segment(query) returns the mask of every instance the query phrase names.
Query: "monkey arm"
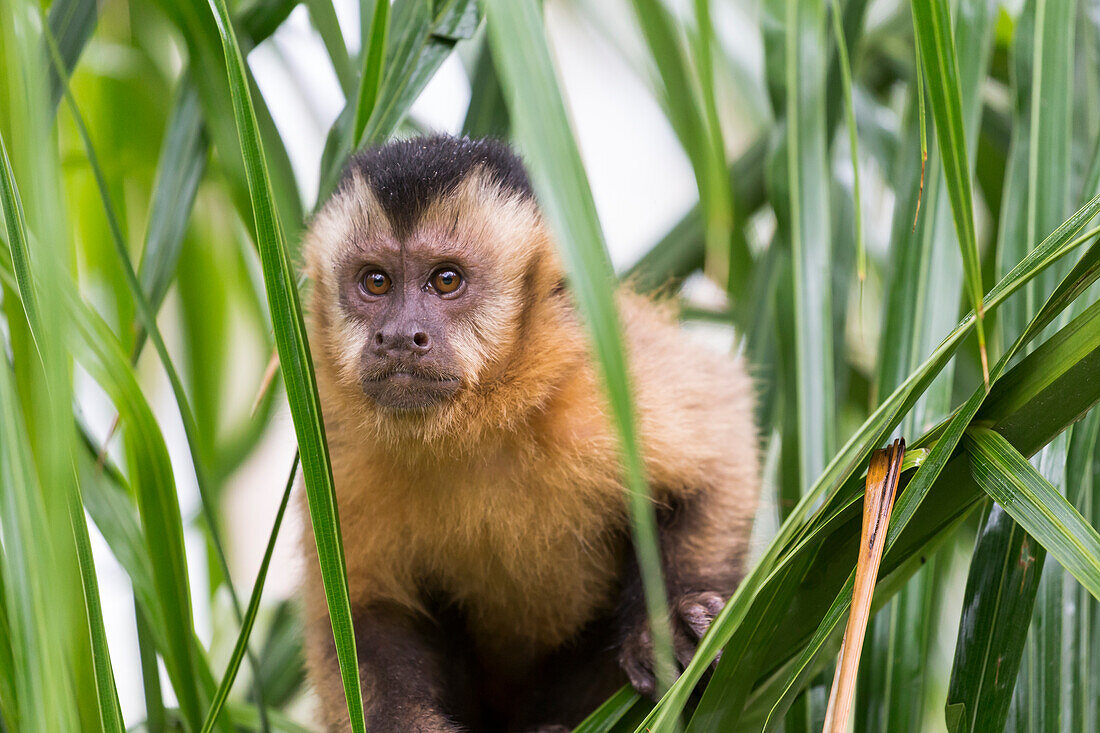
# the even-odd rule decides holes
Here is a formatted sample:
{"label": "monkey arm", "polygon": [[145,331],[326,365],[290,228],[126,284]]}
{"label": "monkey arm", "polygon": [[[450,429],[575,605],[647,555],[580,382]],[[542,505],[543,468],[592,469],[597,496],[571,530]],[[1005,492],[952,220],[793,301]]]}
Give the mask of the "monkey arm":
{"label": "monkey arm", "polygon": [[[405,612],[394,607],[378,605],[354,614],[357,653],[366,714],[367,730],[373,733],[451,733],[459,730],[443,711],[440,702],[443,670],[441,660],[420,625]],[[328,727],[332,731],[351,731],[331,633],[328,628],[315,625],[311,630],[313,648],[320,646],[320,658],[313,663],[316,687],[322,701]]]}
{"label": "monkey arm", "polygon": [[[691,658],[698,642],[739,582],[742,550],[749,527],[730,522],[729,497],[713,490],[702,490],[673,497],[658,513],[658,537],[668,598],[674,649],[678,661],[684,667]],[[653,696],[656,688],[652,665],[652,644],[645,607],[644,593],[636,561],[632,554],[624,578],[620,617],[621,640],[619,663],[636,689],[643,694]]]}

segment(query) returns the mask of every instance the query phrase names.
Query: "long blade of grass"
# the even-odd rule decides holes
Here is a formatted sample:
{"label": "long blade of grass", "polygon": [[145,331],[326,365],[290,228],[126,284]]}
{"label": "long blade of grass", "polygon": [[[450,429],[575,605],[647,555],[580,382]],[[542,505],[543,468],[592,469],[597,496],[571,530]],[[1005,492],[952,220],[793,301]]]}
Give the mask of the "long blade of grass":
{"label": "long blade of grass", "polygon": [[[1069,208],[1073,166],[1071,145],[1074,101],[1074,69],[1073,58],[1077,20],[1075,0],[1035,3],[1030,75],[1022,71],[1021,76],[1030,77],[1031,85],[1026,98],[1029,102],[1028,183],[1026,241],[1036,241],[1060,222]],[[1037,292],[1029,298],[1033,307],[1055,286],[1064,272],[1055,267],[1036,283]],[[1015,68],[1021,72],[1022,58]]]}
{"label": "long blade of grass", "polygon": [[537,4],[532,0],[488,0],[489,35],[495,58],[500,59],[502,78],[517,137],[529,159],[533,182],[543,209],[557,237],[569,274],[572,290],[588,325],[621,442],[625,485],[629,493],[635,545],[642,577],[655,652],[655,669],[660,689],[667,689],[673,675],[667,601],[656,534],[656,522],[637,442],[634,414],[618,319],[612,296],[614,279],[588,182],[566,116],[547,46]]}
{"label": "long blade of grass", "polygon": [[0,688],[0,720],[14,721],[18,719],[18,700],[15,689],[16,675],[12,644],[13,643],[12,626],[8,619],[8,602],[5,588],[6,562],[0,562],[0,641]]}
{"label": "long blade of grass", "polygon": [[320,35],[342,90],[347,97],[355,91],[355,73],[339,24],[332,0],[305,0],[313,25]]}
{"label": "long blade of grass", "polygon": [[75,712],[64,698],[68,693],[63,674],[64,659],[57,634],[58,609],[49,607],[49,596],[43,587],[52,575],[52,556],[45,519],[46,514],[29,446],[26,440],[27,429],[21,413],[11,366],[5,358],[0,361],[0,443],[3,459],[0,463],[0,501],[4,507],[0,517],[5,539],[4,582],[14,675],[11,682],[14,695],[5,701],[7,707],[18,711],[9,723],[13,728],[44,731],[75,724]]}
{"label": "long blade of grass", "polygon": [[506,138],[510,129],[510,119],[489,45],[486,41],[479,52],[471,74],[471,96],[461,131],[462,135],[475,138],[487,137],[501,139]]}
{"label": "long blade of grass", "polygon": [[[1022,724],[1033,729],[1057,727],[1061,712],[1063,640],[1063,574],[1057,569],[1042,574],[1046,552],[1003,511],[989,513],[972,560],[963,622],[960,626],[947,710],[953,725],[961,728],[1003,723],[1010,712],[1013,680],[1020,679],[1016,697],[1017,712],[1029,721]],[[1073,3],[1027,3],[1017,23],[1010,58],[1014,96],[1012,134],[1001,213],[998,265],[1002,270],[1028,252],[1032,236],[1048,230],[1065,213],[1073,167],[1070,158],[1070,126],[1073,84],[1072,55],[1075,31]],[[1062,269],[1057,268],[1028,286],[1026,299],[1011,306],[998,316],[1002,338],[1019,330]],[[1034,459],[1047,479],[1063,487],[1068,438],[1063,434]],[[1023,631],[1018,631],[1019,638],[1001,638],[1002,630],[1026,629],[1029,615],[1033,631],[1021,650]],[[996,593],[1023,563],[1024,573],[1010,593]],[[995,542],[1005,537],[1003,547]]]}
{"label": "long blade of grass", "polygon": [[[85,46],[95,30],[98,18],[97,0],[57,0],[49,6],[48,28],[56,40],[66,73],[71,74]],[[55,110],[62,96],[61,76],[51,68],[49,75],[51,108]]]}
{"label": "long blade of grass", "polygon": [[[968,430],[966,443],[975,480],[996,501],[1033,537],[1050,553],[1095,597],[1100,598],[1100,535],[1054,487],[998,433],[982,427],[975,427]],[[1080,328],[1091,326],[1100,332],[1100,307],[1093,307],[1091,313],[1081,317],[1091,321]]]}
{"label": "long blade of grass", "polygon": [[42,347],[38,345],[39,332],[41,328],[41,318],[37,292],[32,279],[29,250],[26,228],[26,220],[21,199],[15,187],[15,176],[3,137],[0,135],[0,179],[0,205],[3,209],[10,253],[19,301],[27,321],[31,326],[31,334],[41,359]]}
{"label": "long blade of grass", "polygon": [[945,709],[945,719],[948,730],[954,733],[988,727],[993,730],[1004,727],[1030,620],[1038,582],[1036,562],[1046,555],[1017,523],[998,519],[1005,513],[999,505],[993,504],[983,519],[964,593],[966,600],[960,621],[954,662]]}
{"label": "long blade of grass", "polygon": [[852,91],[852,73],[838,0],[831,0],[829,11],[832,22],[832,31],[836,45],[841,78],[844,101],[845,118],[849,137],[849,147],[853,176],[853,192],[857,255],[857,274],[861,289],[866,276],[866,254],[863,233],[863,222],[857,130]]}
{"label": "long blade of grass", "polygon": [[[1030,94],[1028,116],[1028,176],[1026,235],[1048,230],[1064,215],[1068,205],[1073,172],[1071,156],[1074,78],[1073,59],[1076,25],[1075,1],[1034,3],[1026,6],[1017,31],[1017,69],[1023,86],[1031,79]],[[1055,568],[1043,574],[1039,584],[1039,602],[1035,607],[1026,657],[1036,656],[1044,661],[1028,665],[1029,696],[1027,708],[1035,729],[1056,730],[1061,727],[1064,656],[1063,628],[1066,611],[1064,600],[1064,573]],[[1065,492],[1065,473],[1069,434],[1062,434],[1037,457],[1036,464],[1044,477]],[[1055,267],[1032,285],[1032,303],[1040,301],[1055,283],[1063,268]],[[1026,53],[1029,40],[1032,48],[1031,58],[1027,60],[1019,47]],[[1029,39],[1028,20],[1034,21]]]}
{"label": "long blade of grass", "polygon": [[294,484],[300,456],[296,453],[292,465],[281,502],[277,512],[255,583],[238,638],[223,677],[203,725],[202,733],[211,733],[231,689],[241,662],[248,647],[248,641],[255,622],[267,574],[274,548]]}
{"label": "long blade of grass", "polygon": [[707,269],[718,283],[733,293],[739,293],[749,273],[752,261],[743,232],[735,226],[733,190],[726,175],[725,150],[713,95],[713,61],[711,49],[713,29],[710,25],[709,0],[696,0],[695,8],[698,27],[694,59],[689,58],[682,42],[680,29],[667,8],[656,0],[633,0],[634,16],[640,27],[660,79],[658,95],[669,121],[692,165],[701,201]]}
{"label": "long blade of grass", "polygon": [[642,701],[640,695],[629,686],[624,686],[613,695],[595,711],[587,717],[574,729],[573,733],[610,733],[623,727],[637,711]]}
{"label": "long blade of grass", "polygon": [[[1097,602],[1084,588],[1077,586],[1070,590],[1076,597],[1071,599],[1072,607],[1067,608],[1067,617],[1074,620],[1076,628],[1069,631],[1072,649],[1066,661],[1066,676],[1075,682],[1068,702],[1069,708],[1064,717],[1071,730],[1088,730],[1097,727],[1093,698],[1097,690],[1091,669],[1094,661],[1093,640],[1093,623]],[[1071,493],[1070,499],[1081,514],[1094,526],[1099,526],[1095,516],[1095,478],[1092,465],[1100,440],[1100,412],[1094,409],[1081,422],[1074,426],[1069,448],[1066,467],[1066,486]],[[1076,496],[1071,496],[1076,488]]]}
{"label": "long blade of grass", "polygon": [[[473,37],[480,22],[478,3],[474,0],[443,0],[434,4],[423,0],[404,0],[394,4],[389,20],[381,86],[361,135],[353,137],[354,107],[348,105],[334,124],[327,140],[322,158],[318,201],[324,201],[333,189],[343,165],[354,148],[354,141],[360,146],[380,143],[392,135],[428,82],[459,41]],[[376,32],[372,24],[371,35]]]}
{"label": "long blade of grass", "polygon": [[919,24],[916,15],[915,9],[911,3],[910,8],[913,27],[916,70],[915,68],[915,94],[917,101],[917,122],[919,131],[920,153],[920,175],[913,218],[913,230],[917,227],[922,202],[929,146],[927,140],[927,119],[925,97],[926,84],[925,77],[925,65],[921,49]]}
{"label": "long blade of grass", "polygon": [[358,147],[369,119],[374,109],[382,82],[384,70],[384,63],[388,32],[390,3],[376,0],[371,18],[369,34],[363,38],[364,44],[362,53],[363,63],[356,100],[352,139],[353,147]]}
{"label": "long blade of grass", "polygon": [[130,476],[138,501],[147,553],[151,561],[159,617],[163,620],[164,646],[162,650],[166,668],[189,726],[196,731],[201,726],[202,714],[198,681],[200,660],[196,658],[190,594],[183,540],[182,521],[172,468],[160,430],[117,341],[102,320],[74,304],[70,309],[77,332],[74,345],[81,363],[106,392],[122,416],[120,422]]}
{"label": "long blade of grass", "polygon": [[956,49],[951,32],[951,23],[946,0],[915,0],[912,5],[933,114],[937,137],[963,261],[966,286],[977,317],[976,326],[984,381],[989,384],[989,371],[983,320],[985,309],[982,296],[983,290],[974,216],[972,193],[964,126]]}
{"label": "long blade of grass", "polygon": [[150,733],[163,733],[166,729],[166,717],[155,647],[150,637],[151,633],[150,626],[145,617],[146,610],[135,600],[134,606],[135,614],[135,624],[137,636],[146,714],[145,724]]}
{"label": "long blade of grass", "polygon": [[[0,210],[4,215],[7,244],[0,259],[16,272],[4,289],[5,330],[11,343],[0,362],[0,525],[4,540],[0,563],[3,580],[6,624],[11,635],[3,642],[9,649],[14,676],[3,707],[16,716],[11,726],[44,731],[94,723],[88,718],[99,713],[81,704],[84,674],[71,663],[74,654],[83,654],[88,611],[65,590],[80,577],[70,571],[69,560],[74,549],[67,503],[74,488],[66,464],[70,437],[60,416],[69,409],[71,386],[64,355],[65,324],[55,303],[42,297],[64,282],[56,257],[63,245],[56,219],[45,219],[47,198],[55,192],[57,161],[49,151],[47,85],[41,67],[26,68],[36,56],[29,49],[39,42],[29,2],[5,5],[5,24],[0,30],[0,53],[8,73],[4,81],[14,105],[5,116],[14,132],[24,131],[27,145],[20,152],[28,198],[22,197],[4,139],[0,134]],[[37,232],[48,238],[46,246],[31,248],[28,218],[38,226]],[[99,685],[92,691],[97,705]]]}
{"label": "long blade of grass", "polygon": [[[161,150],[138,273],[142,290],[153,310],[158,311],[174,277],[191,211],[206,167],[209,146],[204,129],[197,91],[185,72],[178,84]],[[140,353],[146,334],[143,322],[135,323],[136,332],[134,354]]]}
{"label": "long blade of grass", "polygon": [[752,259],[733,189],[726,174],[726,147],[719,114],[714,72],[715,66],[713,47],[716,35],[711,16],[711,0],[694,0],[696,28],[691,40],[702,114],[703,130],[706,134],[705,178],[708,195],[707,229],[713,242],[713,265],[708,269],[726,291],[738,301],[744,300],[744,290],[751,273]]}
{"label": "long blade of grass", "polygon": [[249,90],[242,56],[223,0],[210,0],[225,54],[235,117],[249,183],[265,283],[286,390],[297,437],[310,512],[339,664],[353,730],[363,733],[365,726],[340,522],[321,409],[295,278],[288,259],[282,232],[274,209],[270,184]]}
{"label": "long blade of grass", "polygon": [[69,510],[77,552],[77,557],[88,620],[92,655],[102,729],[111,733],[122,733],[125,729],[105,630],[97,576],[83,505],[78,486],[74,481]]}
{"label": "long blade of grass", "polygon": [[806,493],[833,453],[836,437],[833,323],[830,278],[821,275],[831,271],[832,245],[830,238],[828,148],[825,133],[825,63],[820,54],[825,45],[825,12],[823,3],[786,0],[784,56],[786,87],[786,159],[788,222],[793,269],[799,472],[800,493]]}

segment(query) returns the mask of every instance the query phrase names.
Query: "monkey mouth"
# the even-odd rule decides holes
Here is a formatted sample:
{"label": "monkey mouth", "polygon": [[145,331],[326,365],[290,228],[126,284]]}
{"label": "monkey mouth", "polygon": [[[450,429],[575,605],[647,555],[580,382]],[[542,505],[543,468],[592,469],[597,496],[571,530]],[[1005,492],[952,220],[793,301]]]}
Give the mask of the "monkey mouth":
{"label": "monkey mouth", "polygon": [[361,383],[363,392],[377,404],[382,407],[400,410],[421,410],[443,402],[453,396],[458,390],[461,383],[458,377],[431,369],[420,367],[397,366],[364,374]]}

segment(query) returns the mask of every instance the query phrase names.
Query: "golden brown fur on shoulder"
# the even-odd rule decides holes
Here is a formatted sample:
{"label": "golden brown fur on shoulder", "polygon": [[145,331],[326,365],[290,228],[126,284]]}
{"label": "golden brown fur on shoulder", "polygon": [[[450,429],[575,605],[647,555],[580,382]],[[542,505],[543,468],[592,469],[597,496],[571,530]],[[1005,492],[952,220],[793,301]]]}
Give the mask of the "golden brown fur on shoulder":
{"label": "golden brown fur on shoulder", "polygon": [[[596,646],[625,645],[617,660],[637,687],[627,647],[638,643],[636,583],[630,579],[629,527],[617,445],[584,330],[562,284],[563,274],[549,234],[524,180],[502,179],[501,151],[492,149],[428,201],[418,201],[416,218],[400,220],[378,199],[402,188],[381,188],[370,171],[352,168],[340,189],[313,221],[305,246],[312,291],[310,335],[330,445],[371,729],[397,730],[415,720],[427,730],[455,730],[456,719],[473,729],[511,729],[536,723],[576,723],[575,719],[551,719],[555,706],[543,700],[518,713],[496,699],[522,699],[508,685],[589,633],[602,618],[615,618],[613,633]],[[679,331],[670,308],[624,290],[618,297],[647,472],[655,500],[664,510],[662,545],[672,602],[704,592],[724,597],[733,590],[755,509],[758,479],[757,441],[752,424],[752,386],[739,362],[694,345]],[[363,380],[402,372],[373,364],[397,308],[423,308],[400,316],[424,354],[423,379],[454,380],[453,395],[422,408],[394,409],[367,396]],[[304,542],[308,558],[306,596],[310,667],[328,724],[342,728],[346,720],[311,537]],[[462,649],[484,677],[501,679],[472,714],[447,708],[449,658],[418,625],[439,628],[438,607],[453,612],[468,643]],[[362,646],[395,651],[425,672],[401,679],[378,670],[394,659],[372,659]],[[444,265],[461,274],[461,297],[436,292],[431,300],[431,275]],[[390,288],[376,298],[361,288],[364,269],[380,282]],[[608,690],[625,680],[612,663]],[[484,144],[435,137],[433,145]]]}

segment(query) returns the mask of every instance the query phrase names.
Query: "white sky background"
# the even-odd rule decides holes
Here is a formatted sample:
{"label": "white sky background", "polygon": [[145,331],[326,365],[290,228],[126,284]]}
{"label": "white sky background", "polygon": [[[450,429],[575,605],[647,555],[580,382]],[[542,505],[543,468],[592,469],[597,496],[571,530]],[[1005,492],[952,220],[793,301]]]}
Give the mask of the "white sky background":
{"label": "white sky background", "polygon": [[[697,194],[691,169],[646,83],[591,23],[593,15],[580,16],[571,2],[548,0],[546,16],[552,48],[612,259],[618,270],[630,265],[694,204]],[[274,36],[251,53],[248,60],[284,140],[302,191],[311,197],[317,186],[318,168],[326,132],[345,102],[320,39],[311,27],[305,6],[298,6]],[[230,562],[242,604],[247,602],[286,479],[294,445],[291,422],[285,408],[275,415],[269,433],[230,482],[223,514]],[[100,578],[105,620],[126,725],[142,721],[145,715],[130,582],[92,525],[95,558]],[[471,93],[460,57],[452,53],[412,108],[413,117],[431,131],[458,133]],[[148,388],[174,463],[185,523],[199,512],[197,491],[182,428],[167,384],[157,383]],[[293,505],[284,524],[264,591],[265,604],[294,594],[299,572],[297,544],[303,527]],[[237,633],[236,623],[229,619],[214,624],[206,602],[194,603],[199,638],[212,645],[215,669],[221,669]],[[203,598],[206,574],[204,542],[197,531],[187,531],[186,541],[194,597]],[[334,0],[337,14],[353,57],[358,51],[358,0]],[[215,613],[232,616],[227,598],[223,597]],[[174,704],[162,670],[167,705]],[[84,383],[82,391],[94,401],[94,390]],[[259,626],[252,639],[262,638]]]}

